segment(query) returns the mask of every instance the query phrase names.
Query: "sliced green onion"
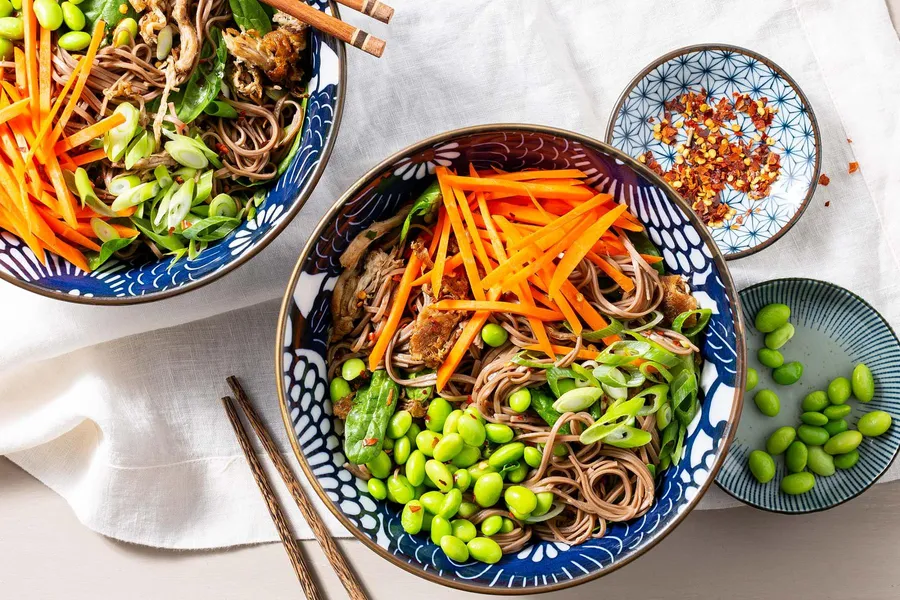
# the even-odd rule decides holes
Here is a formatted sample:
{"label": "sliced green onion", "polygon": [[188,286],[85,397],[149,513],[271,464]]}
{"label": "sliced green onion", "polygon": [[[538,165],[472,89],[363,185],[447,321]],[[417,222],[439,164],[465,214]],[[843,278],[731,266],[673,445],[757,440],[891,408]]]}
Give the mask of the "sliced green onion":
{"label": "sliced green onion", "polygon": [[201,204],[203,205],[192,206],[189,216],[197,216],[199,220],[209,217],[210,208],[208,204]]}
{"label": "sliced green onion", "polygon": [[651,477],[655,478],[657,473],[656,469],[656,465],[655,465],[651,463],[646,463],[645,467],[646,466],[651,475]]}
{"label": "sliced green onion", "polygon": [[74,182],[76,187],[77,193],[81,199],[83,205],[88,206],[98,214],[104,216],[113,217],[118,216],[107,205],[98,198],[88,175],[84,168],[78,167],[74,174]]}
{"label": "sliced green onion", "polygon": [[113,178],[107,186],[107,191],[111,194],[117,196],[130,190],[141,183],[140,177],[137,175],[131,174],[129,175],[121,175]]}
{"label": "sliced green onion", "polygon": [[186,250],[184,244],[174,235],[161,235],[153,230],[148,222],[142,219],[132,217],[131,220],[135,227],[139,230],[148,238],[158,246],[171,252],[177,252],[181,250]]}
{"label": "sliced green onion", "polygon": [[611,405],[601,417],[592,425],[585,430],[580,436],[580,440],[582,444],[590,444],[600,440],[618,426],[627,424],[632,421],[644,404],[644,398],[638,398]]}
{"label": "sliced green onion", "polygon": [[200,176],[198,181],[193,204],[196,205],[203,203],[208,199],[212,192],[214,171],[210,170],[207,170]]}
{"label": "sliced green onion", "polygon": [[596,359],[598,363],[614,366],[616,366],[633,363],[637,358],[642,358],[651,348],[650,343],[643,341],[617,341],[604,350]]}
{"label": "sliced green onion", "polygon": [[[197,148],[195,144],[180,139],[176,139],[165,143],[164,147],[167,153],[178,163],[185,166],[196,169],[202,169],[207,167],[209,163],[208,159],[202,151]],[[180,135],[179,138],[190,139]]]}
{"label": "sliced green onion", "polygon": [[566,506],[563,502],[554,502],[552,506],[548,512],[542,515],[533,517],[529,517],[523,520],[526,523],[537,523],[547,521],[554,518],[560,514],[565,510]]}
{"label": "sliced green onion", "polygon": [[166,189],[173,183],[174,179],[169,172],[168,168],[164,165],[158,165],[154,170],[154,176],[162,189]]}
{"label": "sliced green onion", "polygon": [[593,371],[593,376],[602,384],[620,388],[625,387],[626,379],[623,373],[616,367],[605,364],[600,364]]}
{"label": "sliced green onion", "polygon": [[634,427],[626,426],[619,429],[603,438],[603,443],[620,448],[634,448],[646,445],[652,441],[652,435],[648,432]]}
{"label": "sliced green onion", "polygon": [[[672,329],[690,338],[698,334],[707,326],[712,314],[712,310],[707,308],[684,311],[675,318],[672,325]],[[693,315],[697,316],[696,322],[694,326],[685,331],[683,330],[684,322]]]}
{"label": "sliced green onion", "polygon": [[599,342],[608,337],[619,333],[624,330],[623,324],[619,321],[613,318],[609,318],[610,324],[606,327],[602,329],[594,331],[582,331],[582,338],[587,341],[592,342]]}
{"label": "sliced green onion", "polygon": [[112,210],[118,212],[130,207],[135,206],[152,198],[160,191],[157,181],[151,181],[139,185],[120,195],[116,198],[111,206]]}
{"label": "sliced green onion", "polygon": [[230,195],[222,193],[217,195],[209,204],[209,216],[236,217],[239,211],[237,203]]}
{"label": "sliced green onion", "polygon": [[512,363],[517,365],[540,369],[550,369],[554,367],[554,362],[550,361],[544,362],[539,362],[535,360],[532,360],[532,357],[528,351],[524,351],[516,354],[510,361]]}
{"label": "sliced green onion", "polygon": [[561,413],[570,412],[579,412],[585,410],[595,403],[603,394],[603,389],[594,387],[579,387],[571,390],[565,393],[556,400],[553,404],[553,408]]}
{"label": "sliced green onion", "polygon": [[640,365],[639,369],[648,381],[655,383],[667,383],[671,381],[673,376],[669,370],[664,366],[662,364],[651,361],[646,361]]}
{"label": "sliced green onion", "polygon": [[606,394],[606,395],[615,400],[623,400],[627,399],[628,395],[628,388],[624,387],[619,387],[611,386],[605,383],[601,383],[602,388]]}
{"label": "sliced green onion", "polygon": [[125,165],[126,169],[131,169],[139,161],[151,155],[156,149],[156,140],[151,132],[144,130],[135,138],[128,148],[125,155]]}
{"label": "sliced green onion", "polygon": [[570,366],[572,372],[576,375],[576,385],[595,387],[599,387],[599,383],[589,370],[582,365],[575,363]]}
{"label": "sliced green onion", "polygon": [[683,446],[686,435],[686,427],[682,425],[679,428],[677,441],[671,455],[672,464],[677,465],[680,461],[682,457],[683,453]]}
{"label": "sliced green onion", "polygon": [[651,319],[646,323],[637,327],[629,327],[627,331],[633,333],[640,332],[654,327],[662,321],[664,317],[663,313],[657,310],[653,310],[651,314],[653,315]]}
{"label": "sliced green onion", "polygon": [[123,102],[117,106],[113,114],[120,114],[125,117],[125,121],[112,129],[104,135],[104,149],[107,156],[112,162],[118,162],[124,156],[129,144],[138,132],[139,128],[140,111],[128,102]]}
{"label": "sliced green onion", "polygon": [[[667,385],[660,384],[645,389],[635,395],[635,398],[644,398],[645,403],[637,413],[638,416],[645,416],[656,413],[666,401],[669,389]],[[647,398],[651,400],[649,406],[646,402]]]}
{"label": "sliced green onion", "polygon": [[672,455],[676,445],[679,431],[679,424],[675,422],[672,422],[663,429],[660,444],[659,458],[662,469],[663,460],[664,458],[671,461]]}
{"label": "sliced green onion", "polygon": [[211,216],[192,223],[189,227],[185,229],[182,235],[187,239],[205,242],[216,241],[223,238],[240,225],[240,219],[218,216]]}
{"label": "sliced green onion", "polygon": [[154,228],[159,228],[164,227],[165,221],[165,217],[168,212],[168,208],[172,197],[180,188],[180,184],[173,183],[164,194],[157,205],[154,207],[156,212],[151,214]]}
{"label": "sliced green onion", "polygon": [[658,430],[661,431],[665,430],[668,425],[673,421],[673,411],[670,403],[666,402],[660,406],[656,413],[656,425]]}
{"label": "sliced green onion", "polygon": [[187,179],[184,183],[173,195],[168,203],[166,220],[166,224],[169,229],[173,229],[179,226],[189,212],[191,207],[196,185],[193,179]]}
{"label": "sliced green onion", "polygon": [[119,234],[114,228],[104,221],[94,216],[90,221],[92,229],[100,240],[105,243],[111,240],[120,238]]}
{"label": "sliced green onion", "polygon": [[639,370],[641,369],[627,368],[623,367],[624,373],[628,376],[625,382],[624,387],[631,388],[641,387],[646,381],[646,376]]}
{"label": "sliced green onion", "polygon": [[204,113],[221,118],[237,118],[239,115],[234,107],[225,102],[214,100],[207,105],[204,109]]}

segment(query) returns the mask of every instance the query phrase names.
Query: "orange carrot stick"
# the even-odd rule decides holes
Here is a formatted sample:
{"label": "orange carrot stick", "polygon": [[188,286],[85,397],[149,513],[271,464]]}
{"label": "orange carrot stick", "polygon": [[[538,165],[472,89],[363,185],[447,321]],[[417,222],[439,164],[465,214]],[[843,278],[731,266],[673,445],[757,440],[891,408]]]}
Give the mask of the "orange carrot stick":
{"label": "orange carrot stick", "polygon": [[389,344],[393,338],[405,308],[410,293],[412,289],[412,283],[421,266],[421,261],[414,252],[409,258],[403,275],[395,293],[388,317],[369,356],[369,367],[371,371],[376,370],[383,358]]}
{"label": "orange carrot stick", "polygon": [[550,297],[556,299],[563,281],[566,281],[574,270],[593,246],[612,225],[620,214],[627,210],[627,205],[619,205],[604,215],[580,235],[566,252],[554,271],[550,286]]}
{"label": "orange carrot stick", "polygon": [[39,62],[39,90],[40,94],[39,103],[39,119],[43,119],[49,112],[51,104],[52,84],[52,68],[51,63],[52,55],[51,40],[52,32],[46,28],[40,27],[40,33],[38,58]]}
{"label": "orange carrot stick", "polygon": [[450,311],[455,310],[477,312],[481,311],[509,313],[532,317],[544,321],[559,321],[563,320],[562,312],[539,308],[511,302],[459,300],[445,299],[431,305],[436,310]]}
{"label": "orange carrot stick", "polygon": [[478,232],[470,206],[462,191],[454,189],[455,196],[470,236],[472,243],[475,248],[475,252],[479,259],[485,272],[490,272],[491,266],[484,245]]}
{"label": "orange carrot stick", "polygon": [[22,99],[22,100],[6,106],[0,110],[0,124],[4,123],[25,113],[30,108],[30,99]]}
{"label": "orange carrot stick", "polygon": [[[459,252],[446,260],[444,264],[444,274],[450,273],[463,263],[462,255]],[[420,286],[432,280],[433,275],[433,271],[427,271],[413,281],[412,286]]]}
{"label": "orange carrot stick", "polygon": [[587,188],[583,187],[545,185],[503,180],[494,178],[478,178],[449,175],[446,178],[446,184],[451,187],[456,187],[466,191],[501,192],[513,191],[519,194],[528,195],[537,198],[569,198],[577,200],[589,200],[595,194]]}
{"label": "orange carrot stick", "polygon": [[442,197],[449,221],[463,257],[463,263],[473,294],[477,300],[486,300],[470,243],[466,235],[465,229],[462,223],[454,194],[447,181],[450,176],[446,168],[441,166],[436,169],[436,173],[441,190]]}
{"label": "orange carrot stick", "polygon": [[98,251],[102,248],[92,240],[78,231],[71,228],[65,223],[56,219],[49,210],[42,207],[37,208],[47,225],[58,235],[72,242],[90,250]]}
{"label": "orange carrot stick", "polygon": [[94,150],[71,157],[72,164],[77,167],[106,158],[106,153],[102,148],[100,149]]}
{"label": "orange carrot stick", "polygon": [[583,178],[587,176],[583,171],[576,169],[562,169],[558,170],[540,170],[524,171],[491,175],[492,178],[497,179],[513,181],[525,181],[539,179],[576,179]]}
{"label": "orange carrot stick", "polygon": [[[466,325],[443,362],[437,371],[436,390],[441,391],[452,376],[456,368],[467,352],[489,317],[490,313],[485,311],[475,313]],[[488,292],[487,299],[493,301],[500,297],[499,290],[493,289]]]}
{"label": "orange carrot stick", "polygon": [[588,251],[585,257],[598,267],[626,292],[632,291],[635,287],[634,282],[618,269],[602,257],[592,251]]}
{"label": "orange carrot stick", "polygon": [[545,236],[564,227],[577,219],[609,201],[612,197],[607,194],[598,194],[588,201],[581,204],[574,208],[567,214],[558,218],[551,223],[526,236],[511,247],[517,249],[541,240]]}
{"label": "orange carrot stick", "polygon": [[38,38],[37,23],[33,8],[33,0],[22,0],[22,17],[24,24],[24,47],[26,78],[26,89],[31,102],[31,123],[34,130],[38,129],[40,121],[40,103],[38,84],[38,73],[37,48]]}
{"label": "orange carrot stick", "polygon": [[449,219],[446,216],[446,210],[441,206],[439,213],[439,220],[441,220],[441,226],[439,242],[433,268],[431,273],[432,297],[436,299],[440,293],[445,266],[451,226]]}
{"label": "orange carrot stick", "polygon": [[116,113],[63,139],[56,143],[53,148],[54,152],[58,154],[62,153],[99,137],[118,125],[124,123],[125,117],[120,113]]}

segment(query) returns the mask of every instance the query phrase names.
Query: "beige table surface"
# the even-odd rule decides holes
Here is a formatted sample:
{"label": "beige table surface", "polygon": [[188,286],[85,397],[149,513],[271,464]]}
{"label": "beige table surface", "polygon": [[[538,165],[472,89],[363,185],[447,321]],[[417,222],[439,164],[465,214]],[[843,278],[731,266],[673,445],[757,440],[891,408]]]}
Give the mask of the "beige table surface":
{"label": "beige table surface", "polygon": [[[679,528],[647,555],[609,576],[574,589],[545,596],[563,600],[580,598],[673,599],[758,599],[875,600],[900,598],[900,481],[874,487],[864,495],[827,513],[790,517],[744,508],[716,511],[694,511]],[[0,600],[66,599],[177,600],[295,599],[304,597],[280,544],[272,544],[215,552],[168,552],[127,545],[97,535],[80,524],[64,500],[0,456]],[[374,600],[446,599],[483,597],[442,588],[395,568],[354,541],[339,542]],[[343,589],[314,541],[301,543],[331,598],[346,598]],[[900,25],[900,0],[887,0],[895,26]]]}

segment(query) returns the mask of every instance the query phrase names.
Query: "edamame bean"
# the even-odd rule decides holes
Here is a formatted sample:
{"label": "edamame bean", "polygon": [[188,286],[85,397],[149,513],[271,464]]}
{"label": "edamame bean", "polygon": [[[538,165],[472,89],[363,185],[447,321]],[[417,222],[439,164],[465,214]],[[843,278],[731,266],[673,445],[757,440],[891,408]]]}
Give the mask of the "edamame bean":
{"label": "edamame bean", "polygon": [[485,508],[495,505],[499,500],[503,491],[503,481],[500,473],[487,473],[476,479],[473,491],[476,503]]}
{"label": "edamame bean", "polygon": [[758,373],[755,368],[750,367],[752,368],[748,368],[746,380],[745,391],[750,391],[754,389],[758,384]]}
{"label": "edamame bean", "polygon": [[461,451],[452,459],[451,463],[455,466],[461,468],[466,468],[475,464],[480,460],[480,451],[477,447],[466,445],[465,444]]}
{"label": "edamame bean", "polygon": [[387,480],[387,487],[388,499],[399,504],[405,504],[415,498],[415,491],[413,487],[409,482],[406,477],[396,472]]}
{"label": "edamame bean", "polygon": [[387,478],[390,474],[393,465],[391,459],[383,449],[374,459],[365,465],[372,475],[374,477],[380,479]]}
{"label": "edamame bean", "polygon": [[761,483],[767,483],[773,479],[775,475],[775,463],[771,456],[765,452],[760,450],[755,450],[750,453],[748,460],[748,465],[751,472],[756,479]]}
{"label": "edamame bean", "polygon": [[63,24],[63,13],[59,5],[53,0],[34,0],[32,7],[36,18],[41,27],[53,31],[57,30]]}
{"label": "edamame bean", "polygon": [[498,444],[505,444],[513,440],[514,434],[513,430],[507,425],[499,423],[489,423],[485,425],[486,437],[489,441]]}
{"label": "edamame bean", "polygon": [[456,515],[462,502],[462,492],[458,489],[454,488],[447,492],[437,514],[446,519],[450,519]]}
{"label": "edamame bean", "polygon": [[452,433],[457,433],[457,426],[459,418],[464,414],[462,410],[456,409],[450,413],[445,421],[441,432],[445,435]]}
{"label": "edamame bean", "polygon": [[805,397],[801,405],[803,410],[809,412],[820,412],[829,405],[828,395],[823,391],[813,391]]}
{"label": "edamame bean", "polygon": [[441,538],[440,545],[442,550],[450,560],[459,563],[463,563],[469,560],[470,552],[466,544],[461,540],[453,535],[446,535]]}
{"label": "edamame bean", "polygon": [[500,325],[493,323],[488,323],[482,328],[481,333],[482,340],[488,345],[492,347],[498,347],[503,345],[508,339],[508,332]]}
{"label": "edamame bean", "polygon": [[862,441],[862,433],[853,430],[849,430],[837,434],[829,439],[824,446],[824,451],[831,455],[846,454],[856,449]]}
{"label": "edamame bean", "polygon": [[761,413],[769,417],[773,417],[779,414],[780,410],[780,401],[777,395],[773,392],[767,389],[763,389],[756,393],[754,397],[754,402]]}
{"label": "edamame bean", "polygon": [[415,450],[410,455],[405,465],[405,474],[408,481],[411,485],[416,486],[423,484],[426,474],[425,467],[427,459],[425,454],[420,450]]}
{"label": "edamame bean", "polygon": [[793,361],[775,369],[772,374],[774,381],[780,385],[792,385],[798,381],[799,381],[803,373],[803,365],[797,361]]}
{"label": "edamame bean", "polygon": [[0,37],[0,59],[5,60],[9,60],[14,54],[14,47],[13,43],[8,40],[4,38]]}
{"label": "edamame bean", "polygon": [[822,412],[825,417],[829,420],[835,420],[843,418],[850,414],[852,408],[847,403],[842,405],[832,405],[825,408]]}
{"label": "edamame bean", "polygon": [[416,447],[429,458],[433,456],[434,449],[443,437],[441,434],[428,430],[422,430],[416,437]]}
{"label": "edamame bean", "polygon": [[412,444],[415,444],[418,435],[422,430],[418,423],[417,424],[414,420],[406,434]]}
{"label": "edamame bean", "polygon": [[788,448],[785,454],[785,463],[789,472],[794,473],[801,472],[806,468],[808,459],[808,447],[802,442],[794,440]]}
{"label": "edamame bean", "polygon": [[433,517],[431,525],[430,534],[431,541],[439,545],[441,540],[444,536],[452,535],[452,527],[449,521],[445,518],[439,515]]}
{"label": "edamame bean", "polygon": [[884,434],[890,427],[892,423],[892,418],[890,414],[881,410],[867,413],[861,417],[857,423],[857,430],[863,435],[869,437],[875,437]]}
{"label": "edamame bean", "polygon": [[522,388],[512,393],[509,397],[508,402],[511,409],[518,413],[523,413],[527,411],[531,404],[531,391],[527,388]]}
{"label": "edamame bean", "polygon": [[797,435],[805,444],[812,446],[820,446],[826,443],[830,437],[828,433],[824,428],[805,424],[801,424],[797,429]]}
{"label": "edamame bean", "polygon": [[480,423],[484,424],[484,419],[479,410],[476,404],[472,403],[464,411],[465,413],[474,418]]}
{"label": "edamame bean", "polygon": [[0,0],[0,18],[10,16],[13,12],[13,7],[9,0]]}
{"label": "edamame bean", "polygon": [[873,375],[870,369],[865,364],[859,363],[854,369],[851,376],[851,385],[853,394],[860,402],[868,402],[873,399],[875,391],[875,384]]}
{"label": "edamame bean", "polygon": [[14,41],[24,39],[24,23],[22,18],[18,17],[4,17],[0,19],[0,37]]}
{"label": "edamame bean", "polygon": [[432,490],[424,493],[419,498],[419,500],[428,511],[433,514],[438,514],[445,498],[444,494],[436,490]]}
{"label": "edamame bean", "polygon": [[456,488],[463,492],[467,491],[471,484],[472,480],[471,476],[466,469],[460,468],[453,474],[454,480],[454,484]]}
{"label": "edamame bean", "polygon": [[330,397],[333,404],[335,404],[352,393],[349,383],[341,377],[336,377],[331,382],[329,387]]}
{"label": "edamame bean", "polygon": [[801,414],[801,421],[806,424],[821,427],[828,423],[829,419],[826,415],[820,412],[811,412],[805,412]]}
{"label": "edamame bean", "polygon": [[382,448],[390,455],[395,443],[395,440],[389,438],[385,438],[382,443]]}
{"label": "edamame bean", "polygon": [[529,446],[524,449],[523,456],[525,462],[529,467],[536,468],[540,466],[543,457],[542,452],[535,447]]}
{"label": "edamame bean", "polygon": [[839,419],[834,421],[830,421],[822,427],[829,433],[829,436],[834,436],[849,429],[849,426],[845,419]]}
{"label": "edamame bean", "polygon": [[487,461],[483,461],[471,466],[467,469],[474,481],[476,481],[483,476],[489,473],[497,473],[498,471],[495,467],[491,466]]}
{"label": "edamame bean", "polygon": [[406,410],[399,410],[393,414],[389,422],[386,432],[388,437],[395,439],[398,439],[406,435],[412,424],[412,416],[410,412]]}
{"label": "edamame bean", "polygon": [[383,480],[372,478],[367,481],[367,488],[370,495],[377,500],[384,500],[387,496],[387,488]]}
{"label": "edamame bean", "polygon": [[782,366],[784,363],[784,357],[779,351],[767,348],[761,348],[758,352],[758,359],[760,363],[769,368],[776,368]]}
{"label": "edamame bean", "polygon": [[484,520],[481,524],[481,530],[482,534],[489,537],[499,533],[502,526],[503,518],[501,515],[492,515]]}
{"label": "edamame bean", "polygon": [[497,468],[507,465],[519,460],[523,457],[525,447],[522,442],[512,442],[499,447],[493,452],[488,460],[488,464]]}
{"label": "edamame bean", "polygon": [[416,534],[421,531],[424,517],[424,509],[418,500],[411,500],[405,505],[401,515],[401,527],[409,534]]}
{"label": "edamame bean", "polygon": [[797,432],[793,427],[785,426],[774,431],[768,439],[766,444],[767,452],[771,455],[779,455],[785,452],[789,445],[794,441]]}
{"label": "edamame bean", "polygon": [[477,530],[474,524],[465,519],[456,519],[451,522],[452,534],[464,542],[468,542],[469,541],[477,536]]}
{"label": "edamame bean", "polygon": [[801,472],[788,475],[782,479],[780,487],[783,492],[790,495],[799,495],[809,491],[815,486],[815,478],[813,474],[808,472]]}
{"label": "edamame bean", "polygon": [[433,455],[435,459],[444,462],[450,461],[453,458],[463,449],[464,443],[461,436],[457,433],[450,433],[443,437],[434,448]]}
{"label": "edamame bean", "polygon": [[452,489],[453,483],[453,477],[447,466],[437,460],[432,459],[425,462],[425,471],[427,476],[437,487],[442,492],[447,493]]}
{"label": "edamame bean", "polygon": [[467,519],[482,509],[476,504],[471,502],[464,501],[460,506],[457,515],[462,518]]}
{"label": "edamame bean", "polygon": [[465,443],[471,446],[479,447],[484,443],[486,436],[486,431],[483,424],[480,421],[480,417],[475,416],[471,412],[467,411],[459,420],[457,426],[458,433],[461,435]]}
{"label": "edamame bean", "polygon": [[74,31],[81,30],[85,27],[86,21],[84,13],[72,2],[62,2],[61,7],[64,22],[69,29]]}
{"label": "edamame bean", "polygon": [[525,480],[527,476],[529,470],[527,465],[523,462],[513,469],[509,471],[506,471],[506,480],[512,483],[519,483]]}
{"label": "edamame bean", "polygon": [[510,533],[515,529],[516,525],[514,521],[510,518],[504,517],[503,520],[503,524],[501,528],[500,533]]}
{"label": "edamame bean", "polygon": [[350,358],[342,364],[341,372],[344,379],[348,381],[352,381],[366,372],[366,366],[363,360],[359,358]]}
{"label": "edamame bean", "polygon": [[524,486],[514,485],[507,488],[504,494],[504,499],[508,507],[513,511],[520,514],[527,515],[531,513],[537,506],[537,498],[534,492]]}
{"label": "edamame bean", "polygon": [[496,564],[502,557],[502,551],[498,543],[489,538],[483,537],[476,537],[468,542],[466,545],[469,551],[470,556],[474,559],[487,564]]}
{"label": "edamame bean", "polygon": [[809,446],[808,451],[808,469],[817,475],[825,477],[833,475],[835,471],[835,467],[833,457],[824,451],[821,446]]}
{"label": "edamame bean", "polygon": [[789,323],[785,323],[773,332],[769,333],[765,336],[765,346],[770,349],[777,350],[781,348],[794,336],[795,330],[793,325]]}
{"label": "edamame bean", "polygon": [[425,418],[426,428],[431,431],[436,432],[441,432],[445,422],[448,417],[453,410],[452,406],[445,398],[437,397],[431,401],[428,407]]}
{"label": "edamame bean", "polygon": [[851,452],[834,456],[834,466],[843,470],[849,469],[856,465],[859,459],[859,454],[858,450],[853,450]]}
{"label": "edamame bean", "polygon": [[[22,10],[22,0],[10,0],[10,2],[14,10],[18,11]],[[84,0],[79,0],[82,1]]]}
{"label": "edamame bean", "polygon": [[407,461],[411,453],[411,443],[408,437],[404,436],[396,440],[393,449],[393,458],[396,465],[404,465]]}
{"label": "edamame bean", "polygon": [[790,309],[786,304],[774,303],[765,306],[758,312],[755,318],[755,326],[758,331],[762,333],[769,333],[774,331],[788,322],[791,313]]}
{"label": "edamame bean", "polygon": [[552,506],[554,499],[554,494],[551,492],[538,492],[536,496],[537,503],[535,509],[530,513],[534,517],[542,516],[548,512]]}
{"label": "edamame bean", "polygon": [[827,389],[828,400],[833,404],[843,404],[850,398],[851,392],[851,385],[849,380],[844,377],[838,377],[830,382]]}

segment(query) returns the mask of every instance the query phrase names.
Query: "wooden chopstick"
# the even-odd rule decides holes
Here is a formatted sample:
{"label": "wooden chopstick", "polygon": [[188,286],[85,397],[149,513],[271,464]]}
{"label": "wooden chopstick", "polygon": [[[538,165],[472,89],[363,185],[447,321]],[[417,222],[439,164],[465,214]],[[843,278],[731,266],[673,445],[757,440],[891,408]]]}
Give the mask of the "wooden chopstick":
{"label": "wooden chopstick", "polygon": [[249,401],[246,394],[236,377],[230,376],[227,381],[238,404],[241,408],[294,499],[303,517],[309,525],[326,556],[352,600],[368,600],[368,596],[320,517],[299,482],[278,451],[277,447]]}
{"label": "wooden chopstick", "polygon": [[249,463],[255,479],[258,485],[285,549],[303,589],[305,595],[308,600],[320,600],[324,597],[320,592],[302,552],[291,531],[286,518],[279,504],[263,468],[253,450],[249,437],[244,429],[231,398],[223,396],[222,401],[240,445]]}
{"label": "wooden chopstick", "polygon": [[308,5],[302,0],[263,0],[263,2],[327,34],[332,35],[349,44],[377,57],[381,57],[386,46],[386,42],[338,19]]}
{"label": "wooden chopstick", "polygon": [[377,20],[387,24],[389,23],[394,13],[394,9],[388,5],[376,0],[335,0],[340,4],[360,12]]}

